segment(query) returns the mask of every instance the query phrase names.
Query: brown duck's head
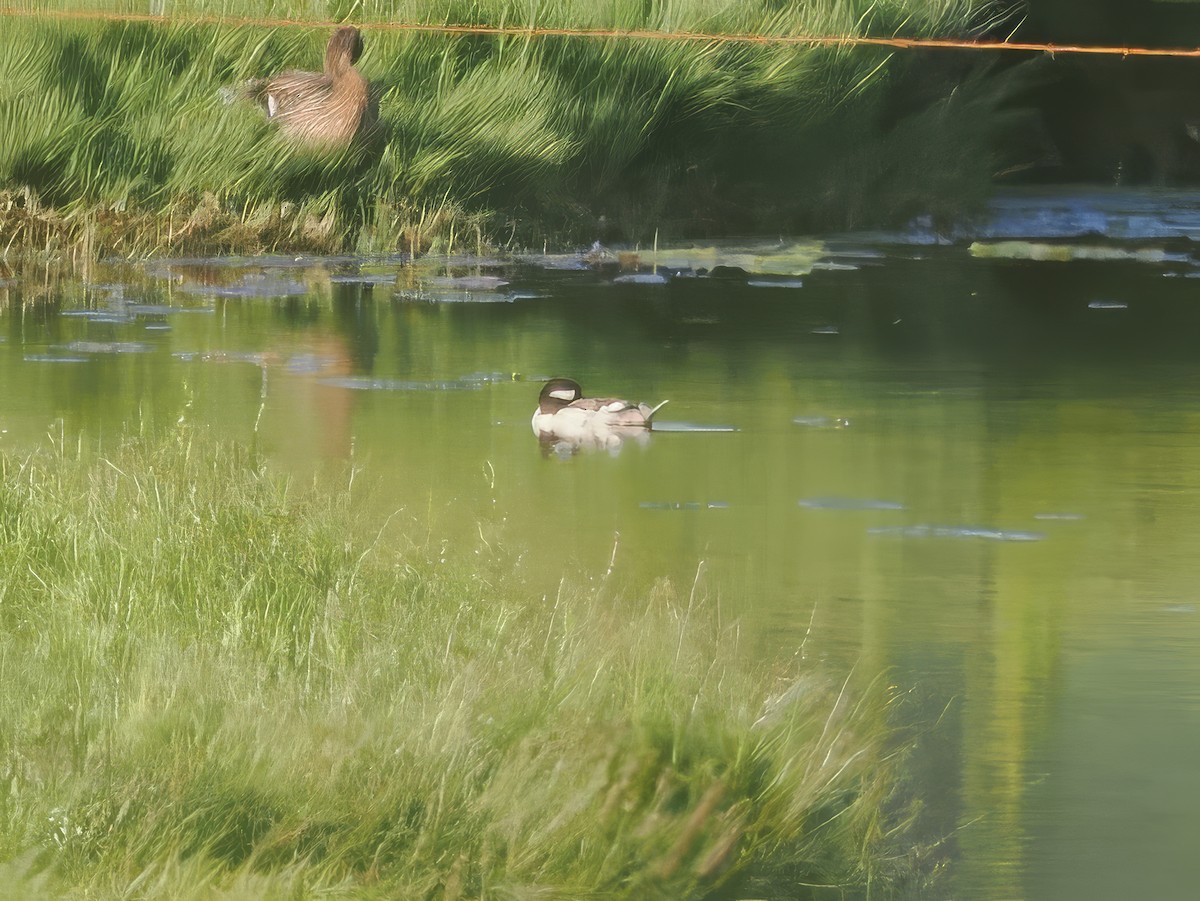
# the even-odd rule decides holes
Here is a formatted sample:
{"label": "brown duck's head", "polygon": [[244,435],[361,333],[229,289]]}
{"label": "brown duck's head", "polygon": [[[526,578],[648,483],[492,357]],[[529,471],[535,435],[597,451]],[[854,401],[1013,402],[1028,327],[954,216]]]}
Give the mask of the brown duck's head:
{"label": "brown duck's head", "polygon": [[351,26],[342,26],[337,29],[331,37],[328,43],[325,58],[325,74],[332,75],[343,73],[347,70],[360,58],[364,46],[361,33],[358,28]]}

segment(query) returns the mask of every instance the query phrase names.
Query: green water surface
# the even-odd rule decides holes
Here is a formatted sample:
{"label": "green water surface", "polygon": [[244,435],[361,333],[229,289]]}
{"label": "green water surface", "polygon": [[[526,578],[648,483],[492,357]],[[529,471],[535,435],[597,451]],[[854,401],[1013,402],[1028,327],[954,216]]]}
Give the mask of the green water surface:
{"label": "green water surface", "polygon": [[[1200,879],[1200,303],[1200,286],[1185,260],[1116,259],[1044,262],[973,255],[967,248],[814,245],[819,267],[792,258],[761,277],[671,277],[666,284],[616,283],[619,270],[564,270],[533,261],[493,271],[467,259],[414,272],[399,261],[266,261],[101,267],[83,279],[10,280],[0,291],[0,448],[13,453],[61,440],[100,446],[132,432],[166,432],[184,419],[258,446],[296,478],[350,462],[364,484],[363,517],[397,516],[416,537],[449,554],[511,552],[527,581],[551,597],[562,577],[617,580],[638,592],[663,580],[742,628],[742,653],[769,660],[803,656],[863,682],[882,672],[907,696],[897,714],[919,739],[909,764],[913,791],[925,801],[920,835],[943,843],[949,866],[936,897],[998,899],[1191,898]],[[572,375],[590,392],[670,404],[660,414],[670,428],[611,452],[544,452],[529,427],[542,376]],[[469,289],[441,278],[499,276],[509,285]],[[367,272],[375,284],[330,279]]]}

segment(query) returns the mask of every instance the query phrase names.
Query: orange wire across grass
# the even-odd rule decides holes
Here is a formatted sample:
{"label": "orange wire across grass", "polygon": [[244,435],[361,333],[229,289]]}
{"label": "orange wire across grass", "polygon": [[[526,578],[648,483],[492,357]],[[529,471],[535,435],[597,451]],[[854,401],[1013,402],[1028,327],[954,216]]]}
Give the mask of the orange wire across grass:
{"label": "orange wire across grass", "polygon": [[[593,29],[396,22],[363,22],[354,24],[365,30],[370,30],[525,38],[568,37],[591,39],[616,39],[829,47],[871,46],[899,49],[966,50],[1154,57],[1200,57],[1200,48],[1150,48],[1146,47],[1061,44],[1039,42],[863,36],[732,34],[674,31]],[[0,8],[0,17],[91,20],[240,26],[329,28],[346,23],[329,20],[306,20],[206,15],[178,16],[81,10],[43,10]]]}

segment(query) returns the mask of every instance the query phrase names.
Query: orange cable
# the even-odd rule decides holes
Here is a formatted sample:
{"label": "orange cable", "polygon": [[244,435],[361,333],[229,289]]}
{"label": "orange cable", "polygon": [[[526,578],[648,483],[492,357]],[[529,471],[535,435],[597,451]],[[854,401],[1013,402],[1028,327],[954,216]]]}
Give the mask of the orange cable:
{"label": "orange cable", "polygon": [[[984,50],[1104,55],[1165,57],[1199,57],[1200,48],[1154,48],[1119,46],[1094,46],[1029,42],[964,40],[960,39],[849,36],[731,34],[637,30],[581,29],[534,26],[530,27],[388,22],[353,23],[362,29],[505,37],[575,37],[595,39],[620,38],[639,40],[667,40],[696,42],[812,46],[876,46],[903,49],[941,49]],[[0,8],[0,16],[7,17],[99,20],[112,21],[242,26],[332,28],[345,23],[330,21],[279,19],[206,15],[173,17],[161,15],[80,10],[41,10]]]}

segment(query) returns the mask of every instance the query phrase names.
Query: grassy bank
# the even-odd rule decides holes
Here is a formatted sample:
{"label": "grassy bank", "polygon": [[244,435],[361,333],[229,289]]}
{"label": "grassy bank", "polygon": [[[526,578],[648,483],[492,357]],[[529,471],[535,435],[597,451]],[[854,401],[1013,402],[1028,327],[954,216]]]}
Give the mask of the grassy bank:
{"label": "grassy bank", "polygon": [[[609,39],[453,36],[370,29],[380,21],[777,34],[965,34],[983,26],[993,6],[983,0],[804,0],[690,0],[530,3],[519,0],[413,0],[388,3],[204,2],[158,4],[175,18],[168,24],[37,19],[8,19],[0,48],[0,242],[44,254],[310,250],[418,250],[486,237],[497,243],[649,238],[654,234],[774,232],[881,221],[922,211],[954,212],[984,194],[994,165],[990,139],[1003,89],[953,67],[932,79],[916,58],[868,48],[807,48]],[[368,50],[359,66],[380,90],[384,138],[368,151],[318,159],[283,146],[253,108],[221,103],[220,88],[288,68],[319,68],[328,28],[200,25],[187,17],[198,14],[350,19],[364,26]],[[63,8],[146,12],[144,3],[70,1]]]}
{"label": "grassy bank", "polygon": [[856,702],[807,672],[754,670],[735,662],[734,634],[714,629],[707,611],[663,585],[634,600],[565,585],[556,597],[532,595],[505,577],[505,555],[439,554],[406,541],[407,513],[384,523],[355,520],[357,488],[297,489],[270,475],[247,452],[180,435],[165,444],[136,443],[105,457],[56,452],[0,457],[0,777],[0,886],[0,897],[220,897],[557,898],[731,898],[803,893],[802,883],[884,884],[882,808],[890,776],[882,756],[883,692]]}

